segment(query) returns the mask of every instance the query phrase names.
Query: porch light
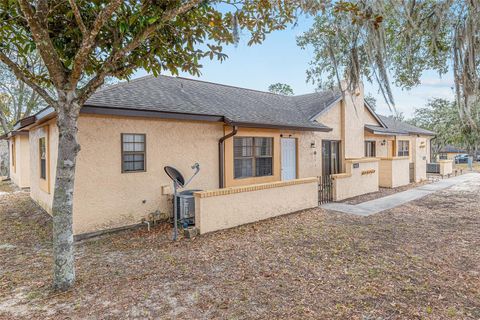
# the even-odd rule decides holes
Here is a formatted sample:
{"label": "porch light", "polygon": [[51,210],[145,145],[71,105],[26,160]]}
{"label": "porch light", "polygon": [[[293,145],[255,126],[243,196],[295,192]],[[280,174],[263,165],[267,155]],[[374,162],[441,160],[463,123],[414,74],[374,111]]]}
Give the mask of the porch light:
{"label": "porch light", "polygon": [[315,142],[311,142],[311,148],[316,148],[316,146]]}

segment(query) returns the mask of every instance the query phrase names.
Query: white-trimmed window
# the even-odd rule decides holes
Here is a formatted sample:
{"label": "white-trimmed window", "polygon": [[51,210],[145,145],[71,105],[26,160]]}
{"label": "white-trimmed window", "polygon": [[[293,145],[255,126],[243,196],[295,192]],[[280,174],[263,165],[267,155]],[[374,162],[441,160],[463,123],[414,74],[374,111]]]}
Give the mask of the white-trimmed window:
{"label": "white-trimmed window", "polygon": [[234,178],[241,178],[254,177],[269,176],[273,175],[273,138],[263,137],[234,137]]}
{"label": "white-trimmed window", "polygon": [[398,156],[400,157],[405,156],[409,156],[409,141],[407,140],[399,140],[398,143]]}
{"label": "white-trimmed window", "polygon": [[122,145],[122,173],[133,172],[146,172],[146,134],[136,134],[124,133],[121,135]]}

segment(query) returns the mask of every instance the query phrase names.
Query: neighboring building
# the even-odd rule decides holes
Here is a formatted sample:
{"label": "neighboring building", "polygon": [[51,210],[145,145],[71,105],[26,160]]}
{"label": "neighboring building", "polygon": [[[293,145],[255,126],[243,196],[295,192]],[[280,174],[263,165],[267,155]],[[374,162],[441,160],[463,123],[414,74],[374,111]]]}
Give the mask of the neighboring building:
{"label": "neighboring building", "polygon": [[381,158],[404,157],[408,158],[409,166],[409,182],[418,182],[426,179],[426,165],[430,158],[430,140],[434,137],[434,133],[428,130],[416,127],[407,123],[399,121],[391,117],[379,116],[385,126],[383,127],[366,125],[366,143],[374,143],[374,147],[376,151],[376,156]]}
{"label": "neighboring building", "polygon": [[[196,200],[202,202],[202,225],[209,231],[254,221],[266,216],[259,211],[269,211],[268,217],[273,216],[276,203],[282,203],[282,211],[292,211],[318,204],[316,180],[309,177],[331,176],[334,201],[378,190],[379,186],[393,187],[415,181],[425,179],[430,140],[434,133],[377,115],[364,101],[363,88],[343,96],[340,91],[327,91],[297,96],[286,96],[195,80],[162,76],[156,78],[148,76],[102,89],[95,93],[82,108],[78,124],[78,140],[82,148],[77,159],[73,221],[75,234],[139,223],[154,211],[171,212],[171,182],[164,172],[164,166],[170,165],[187,174],[194,162],[200,163],[201,172],[193,181],[189,189],[214,190],[196,194]],[[28,140],[24,132],[28,132],[29,158],[22,152],[16,159],[18,173],[19,156],[29,175],[30,196],[51,214],[56,167],[58,134],[54,109],[48,108],[16,124],[14,133],[7,136],[18,146]],[[230,217],[223,211],[234,204],[236,195],[244,211],[233,210]],[[207,219],[206,207],[221,210]],[[220,202],[206,204],[209,197],[220,197]],[[269,198],[270,203],[255,203]],[[17,184],[27,183],[15,178]]]}
{"label": "neighboring building", "polygon": [[468,153],[466,149],[452,145],[448,145],[444,147],[439,150],[438,155],[439,160],[454,160],[457,155],[466,154]]}
{"label": "neighboring building", "polygon": [[9,176],[9,160],[10,162],[9,155],[9,144],[7,140],[0,140],[0,180],[3,176],[5,178]]}
{"label": "neighboring building", "polygon": [[20,131],[13,131],[0,137],[0,139],[8,139],[8,151],[10,168],[9,168],[11,180],[20,188],[30,188],[30,152],[31,154],[29,139],[29,133],[26,129]]}

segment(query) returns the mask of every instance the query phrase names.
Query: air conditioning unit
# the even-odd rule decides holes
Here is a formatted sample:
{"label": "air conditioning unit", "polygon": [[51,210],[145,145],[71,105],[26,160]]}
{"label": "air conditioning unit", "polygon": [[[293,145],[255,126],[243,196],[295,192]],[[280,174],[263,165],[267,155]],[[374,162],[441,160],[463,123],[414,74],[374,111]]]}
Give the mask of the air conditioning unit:
{"label": "air conditioning unit", "polygon": [[202,190],[186,190],[179,193],[177,197],[177,220],[185,227],[190,226],[195,224],[195,203],[194,192],[200,191]]}

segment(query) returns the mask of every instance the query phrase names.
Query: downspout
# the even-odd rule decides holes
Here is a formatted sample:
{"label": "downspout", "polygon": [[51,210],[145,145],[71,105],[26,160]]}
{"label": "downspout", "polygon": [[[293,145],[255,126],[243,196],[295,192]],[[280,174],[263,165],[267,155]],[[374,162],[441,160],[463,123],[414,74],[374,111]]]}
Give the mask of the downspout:
{"label": "downspout", "polygon": [[236,135],[238,131],[238,130],[237,126],[233,126],[233,131],[219,139],[219,188],[224,188],[224,174],[225,176],[224,167],[224,141]]}

